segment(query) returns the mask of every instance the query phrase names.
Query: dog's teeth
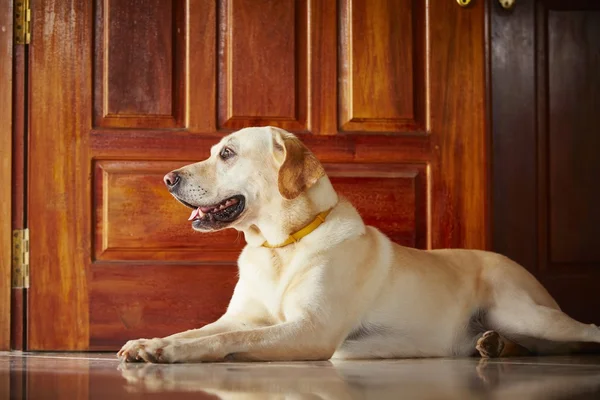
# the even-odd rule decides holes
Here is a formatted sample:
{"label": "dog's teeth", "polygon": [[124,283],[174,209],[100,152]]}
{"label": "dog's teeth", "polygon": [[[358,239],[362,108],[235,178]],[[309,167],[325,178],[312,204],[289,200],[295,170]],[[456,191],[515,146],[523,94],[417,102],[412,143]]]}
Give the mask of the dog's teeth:
{"label": "dog's teeth", "polygon": [[193,210],[188,220],[193,220],[197,218],[201,218],[205,215],[204,214],[199,208]]}
{"label": "dog's teeth", "polygon": [[199,210],[200,209],[194,209],[191,214],[189,218],[187,219],[190,221],[195,219],[198,214]]}

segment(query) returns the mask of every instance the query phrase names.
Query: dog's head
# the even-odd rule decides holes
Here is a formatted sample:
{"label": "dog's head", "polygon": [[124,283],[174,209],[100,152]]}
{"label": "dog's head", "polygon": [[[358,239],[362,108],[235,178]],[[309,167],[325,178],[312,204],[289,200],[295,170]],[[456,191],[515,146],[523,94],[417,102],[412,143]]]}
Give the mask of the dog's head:
{"label": "dog's head", "polygon": [[163,179],[171,194],[179,201],[193,210],[190,217],[194,229],[200,231],[215,231],[230,227],[236,228],[250,226],[263,214],[272,212],[274,208],[280,209],[282,202],[293,201],[317,182],[325,173],[324,169],[313,153],[294,135],[281,129],[272,127],[244,128],[225,137],[211,149],[211,156],[204,161],[189,165],[168,173]]}

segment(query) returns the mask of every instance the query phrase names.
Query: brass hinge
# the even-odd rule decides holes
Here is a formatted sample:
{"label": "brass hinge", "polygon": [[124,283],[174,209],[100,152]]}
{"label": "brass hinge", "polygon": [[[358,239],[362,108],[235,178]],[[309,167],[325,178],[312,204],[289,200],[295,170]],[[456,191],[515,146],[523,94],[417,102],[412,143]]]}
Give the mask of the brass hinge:
{"label": "brass hinge", "polygon": [[29,44],[31,34],[30,30],[31,12],[29,2],[30,4],[30,0],[15,0],[14,7],[14,40],[16,44]]}
{"label": "brass hinge", "polygon": [[20,230],[14,230],[12,238],[12,288],[29,288],[29,229],[22,229]]}

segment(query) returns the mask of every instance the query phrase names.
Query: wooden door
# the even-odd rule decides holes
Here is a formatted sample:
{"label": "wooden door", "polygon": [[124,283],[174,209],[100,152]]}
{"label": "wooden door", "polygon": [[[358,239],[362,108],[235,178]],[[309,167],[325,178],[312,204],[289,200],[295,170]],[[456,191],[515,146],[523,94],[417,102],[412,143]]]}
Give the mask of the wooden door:
{"label": "wooden door", "polygon": [[236,259],[244,242],[234,231],[203,235],[192,232],[187,221],[188,211],[171,198],[160,179],[167,171],[208,156],[210,146],[227,133],[246,126],[271,124],[297,133],[325,164],[335,186],[355,203],[368,223],[379,226],[397,242],[414,247],[486,247],[486,161],[484,61],[484,2],[463,9],[452,1],[390,0],[285,0],[183,0],[76,1],[48,0],[33,3],[33,34],[31,48],[31,120],[29,204],[31,282],[28,319],[28,349],[117,349],[125,339],[166,335],[212,322],[224,311],[236,280]]}
{"label": "wooden door", "polygon": [[508,13],[496,4],[491,9],[491,52],[493,108],[493,248],[523,264],[542,281],[566,312],[582,321],[600,323],[600,208],[599,163],[600,137],[600,3],[596,1],[554,1],[530,0],[518,1],[514,9]]}

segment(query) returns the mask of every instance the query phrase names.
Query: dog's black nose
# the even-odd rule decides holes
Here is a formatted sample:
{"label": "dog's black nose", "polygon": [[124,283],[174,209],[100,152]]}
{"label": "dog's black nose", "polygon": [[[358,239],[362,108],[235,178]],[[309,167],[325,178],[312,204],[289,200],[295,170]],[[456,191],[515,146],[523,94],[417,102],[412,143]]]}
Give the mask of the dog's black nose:
{"label": "dog's black nose", "polygon": [[173,189],[180,181],[180,176],[175,172],[169,172],[169,173],[165,175],[163,179],[165,183],[169,189]]}

